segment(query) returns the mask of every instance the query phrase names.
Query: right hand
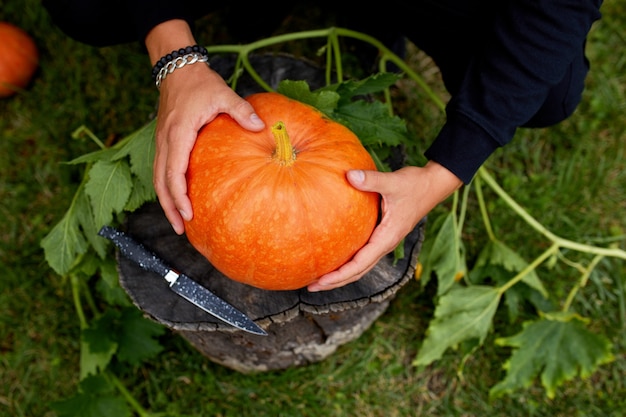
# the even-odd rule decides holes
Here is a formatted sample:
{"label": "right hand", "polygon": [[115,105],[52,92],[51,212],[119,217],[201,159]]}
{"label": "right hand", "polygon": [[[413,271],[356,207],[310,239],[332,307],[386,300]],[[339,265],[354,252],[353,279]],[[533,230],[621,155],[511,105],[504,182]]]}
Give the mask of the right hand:
{"label": "right hand", "polygon": [[443,201],[462,185],[462,181],[446,168],[434,161],[430,161],[423,167],[408,166],[393,172],[363,171],[349,171],[347,177],[352,186],[362,191],[379,193],[382,197],[381,208],[382,217],[366,244],[355,254],[353,258],[338,269],[324,275],[308,286],[308,291],[326,291],[346,285],[359,279],[372,269],[386,254],[390,253],[417,224],[425,216],[437,205]]}

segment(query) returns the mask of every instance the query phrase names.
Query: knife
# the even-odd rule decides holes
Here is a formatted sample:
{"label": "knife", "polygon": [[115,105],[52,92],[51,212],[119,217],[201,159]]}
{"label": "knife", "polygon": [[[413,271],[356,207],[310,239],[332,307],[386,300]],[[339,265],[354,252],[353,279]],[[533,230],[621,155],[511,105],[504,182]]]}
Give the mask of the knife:
{"label": "knife", "polygon": [[136,263],[145,270],[154,272],[165,278],[170,288],[177,294],[213,316],[239,329],[258,335],[266,335],[268,333],[243,313],[201,285],[184,274],[177,272],[169,267],[156,255],[122,231],[109,226],[103,226],[98,234],[112,241],[124,256]]}

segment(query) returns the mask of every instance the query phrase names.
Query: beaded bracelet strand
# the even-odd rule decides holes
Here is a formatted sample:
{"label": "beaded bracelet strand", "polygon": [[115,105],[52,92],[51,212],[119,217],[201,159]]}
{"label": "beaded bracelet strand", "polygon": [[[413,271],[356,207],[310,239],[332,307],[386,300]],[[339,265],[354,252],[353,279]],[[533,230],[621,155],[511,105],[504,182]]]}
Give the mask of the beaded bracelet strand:
{"label": "beaded bracelet strand", "polygon": [[158,89],[159,88],[163,80],[176,69],[198,62],[204,62],[208,64],[208,53],[205,47],[197,45],[193,45],[173,51],[169,54],[165,55],[158,60],[152,69],[152,77]]}

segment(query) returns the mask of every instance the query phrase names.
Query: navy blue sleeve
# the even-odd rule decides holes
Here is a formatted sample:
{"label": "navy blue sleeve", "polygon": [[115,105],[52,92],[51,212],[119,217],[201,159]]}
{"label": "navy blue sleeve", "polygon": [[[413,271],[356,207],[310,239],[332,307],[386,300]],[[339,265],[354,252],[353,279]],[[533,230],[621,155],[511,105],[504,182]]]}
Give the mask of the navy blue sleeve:
{"label": "navy blue sleeve", "polygon": [[[554,123],[569,116],[580,100],[582,85],[575,85],[571,71],[583,72],[579,84],[583,84],[588,64],[584,56],[585,41],[593,22],[599,19],[601,0],[526,0],[507,2],[497,13],[491,33],[481,50],[473,59],[458,91],[453,94],[446,107],[446,122],[425,154],[428,159],[438,162],[459,177],[464,183],[469,183],[479,168],[495,150],[511,141],[518,127],[530,124],[540,111],[556,112],[557,116],[552,118]],[[563,103],[550,103],[550,108],[543,108],[553,90],[560,86]]]}
{"label": "navy blue sleeve", "polygon": [[56,25],[69,36],[80,42],[100,47],[132,42],[138,42],[142,43],[150,30],[157,25],[168,20],[177,19],[186,20],[192,28],[195,20],[203,16],[211,7],[212,2],[193,0],[88,0],[43,0],[42,3]]}

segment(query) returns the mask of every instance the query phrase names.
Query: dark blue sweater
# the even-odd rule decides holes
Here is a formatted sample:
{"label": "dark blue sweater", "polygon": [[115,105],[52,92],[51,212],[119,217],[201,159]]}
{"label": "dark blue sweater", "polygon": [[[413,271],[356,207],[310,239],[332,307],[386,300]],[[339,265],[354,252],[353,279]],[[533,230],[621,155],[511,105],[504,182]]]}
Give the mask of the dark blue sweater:
{"label": "dark blue sweater", "polygon": [[[467,184],[479,168],[496,149],[511,141],[517,128],[522,126],[537,127],[552,125],[568,117],[579,104],[589,66],[584,54],[585,41],[592,24],[599,19],[602,0],[415,0],[408,2],[388,0],[384,8],[352,13],[349,5],[344,14],[352,16],[359,29],[375,36],[393,31],[400,32],[433,57],[439,66],[451,97],[446,109],[446,122],[426,152],[426,157],[441,163]],[[57,24],[69,35],[82,42],[100,46],[143,39],[152,27],[168,19],[181,18],[191,23],[215,7],[209,1],[177,0],[44,0],[44,4]],[[263,4],[260,9],[273,14],[277,9]],[[333,11],[339,10],[341,2],[329,2]],[[251,9],[247,6],[238,11],[242,15]],[[256,16],[261,23],[263,16]]]}
{"label": "dark blue sweater", "polygon": [[601,0],[557,0],[535,1],[507,1],[496,14],[483,42],[472,57],[457,90],[453,92],[446,110],[447,121],[425,155],[445,166],[467,183],[482,164],[497,148],[510,142],[519,126],[541,127],[557,123],[570,115],[580,101],[588,66],[584,53],[585,40],[593,22],[601,17],[599,11]]}

